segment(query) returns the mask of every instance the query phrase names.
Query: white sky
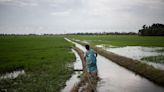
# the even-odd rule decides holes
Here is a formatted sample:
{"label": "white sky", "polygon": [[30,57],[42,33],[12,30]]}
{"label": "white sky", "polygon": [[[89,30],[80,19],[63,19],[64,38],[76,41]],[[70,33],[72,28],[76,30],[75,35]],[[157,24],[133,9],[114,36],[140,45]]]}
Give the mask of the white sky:
{"label": "white sky", "polygon": [[147,24],[151,25],[153,23],[164,23],[164,0],[0,0],[0,33],[56,33],[62,33],[67,32],[65,33],[82,32],[118,32],[138,32],[138,30],[143,26],[141,25]]}

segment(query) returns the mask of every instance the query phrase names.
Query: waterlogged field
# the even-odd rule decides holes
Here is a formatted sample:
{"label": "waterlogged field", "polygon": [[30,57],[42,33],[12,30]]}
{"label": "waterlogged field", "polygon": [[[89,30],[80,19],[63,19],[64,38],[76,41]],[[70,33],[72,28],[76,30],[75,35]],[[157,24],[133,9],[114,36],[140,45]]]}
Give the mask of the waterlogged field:
{"label": "waterlogged field", "polygon": [[65,85],[65,81],[70,77],[73,71],[73,69],[67,66],[75,60],[75,57],[73,53],[70,53],[72,44],[64,40],[64,38],[59,36],[0,36],[0,74],[1,76],[7,72],[12,72],[16,70],[23,70],[24,72],[23,74],[14,79],[0,79],[0,92],[7,92],[5,91],[14,92],[59,92],[64,85]]}
{"label": "waterlogged field", "polygon": [[[163,70],[164,68],[164,37],[150,36],[143,36],[125,35],[113,35],[105,36],[107,35],[95,36],[79,35],[77,36],[70,36],[74,39],[78,41],[79,40],[84,43],[87,43],[94,46],[100,47],[106,50],[117,54],[123,56],[131,58],[137,60],[139,60],[152,65],[155,67]],[[151,63],[152,62],[154,63]]]}

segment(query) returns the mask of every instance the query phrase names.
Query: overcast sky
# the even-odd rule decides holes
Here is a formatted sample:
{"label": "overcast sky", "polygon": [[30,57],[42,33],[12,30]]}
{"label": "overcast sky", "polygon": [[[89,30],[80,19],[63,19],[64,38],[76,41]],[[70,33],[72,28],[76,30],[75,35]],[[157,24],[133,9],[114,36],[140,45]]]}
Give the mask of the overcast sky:
{"label": "overcast sky", "polygon": [[121,32],[137,32],[139,28],[141,28],[143,24],[147,24],[150,25],[153,23],[164,23],[164,0],[0,0],[0,33],[54,33],[87,32],[116,32],[114,31]]}

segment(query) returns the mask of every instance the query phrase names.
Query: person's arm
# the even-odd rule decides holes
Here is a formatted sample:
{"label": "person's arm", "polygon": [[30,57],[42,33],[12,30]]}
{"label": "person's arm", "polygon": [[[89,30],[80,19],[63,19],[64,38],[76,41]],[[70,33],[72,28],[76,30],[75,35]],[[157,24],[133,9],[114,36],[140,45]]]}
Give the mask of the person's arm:
{"label": "person's arm", "polygon": [[86,58],[87,52],[85,52],[84,55],[84,60],[86,64]]}
{"label": "person's arm", "polygon": [[84,62],[86,62],[86,56],[84,56]]}
{"label": "person's arm", "polygon": [[96,51],[94,51],[94,52],[97,58],[98,55]]}
{"label": "person's arm", "polygon": [[95,52],[97,58],[98,53],[97,55],[97,52]]}

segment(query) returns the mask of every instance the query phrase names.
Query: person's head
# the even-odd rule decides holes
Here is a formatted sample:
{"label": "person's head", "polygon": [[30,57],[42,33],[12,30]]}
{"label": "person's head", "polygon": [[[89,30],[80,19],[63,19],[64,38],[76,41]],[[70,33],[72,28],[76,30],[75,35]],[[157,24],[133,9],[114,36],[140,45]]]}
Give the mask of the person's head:
{"label": "person's head", "polygon": [[89,45],[85,45],[85,47],[88,51],[90,48],[90,46]]}

